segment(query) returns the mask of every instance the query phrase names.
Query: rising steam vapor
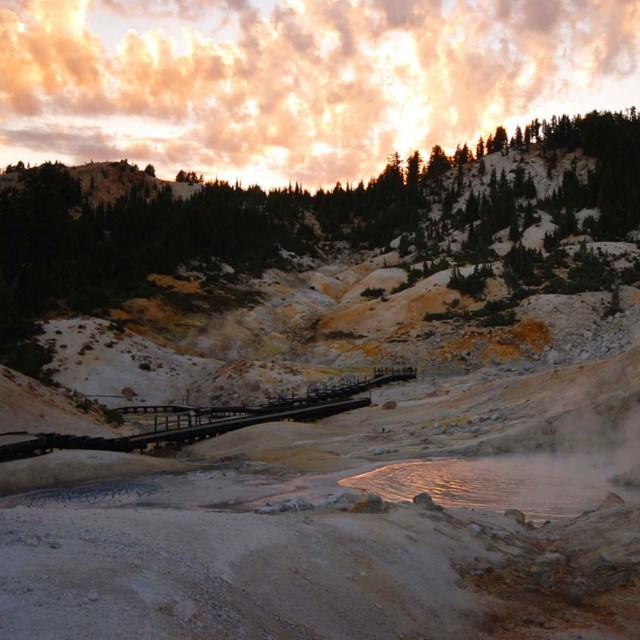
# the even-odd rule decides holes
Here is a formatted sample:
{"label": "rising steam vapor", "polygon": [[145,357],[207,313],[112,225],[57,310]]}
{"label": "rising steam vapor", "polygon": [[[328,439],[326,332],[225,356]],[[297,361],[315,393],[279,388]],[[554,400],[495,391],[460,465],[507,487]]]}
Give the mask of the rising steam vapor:
{"label": "rising steam vapor", "polygon": [[[38,148],[37,136],[42,133],[55,150],[55,130],[58,126],[66,149],[69,132],[75,131],[80,144],[67,150],[69,159],[85,162],[87,145],[104,158],[143,150],[159,165],[170,166],[187,145],[191,163],[217,175],[261,175],[267,181],[299,180],[312,186],[374,175],[388,154],[397,149],[404,157],[417,148],[427,151],[436,143],[451,147],[492,131],[509,116],[529,113],[552,95],[600,82],[605,76],[625,76],[637,71],[640,31],[640,0],[404,0],[400,3],[389,0],[280,0],[274,3],[255,0],[141,0],[136,2],[73,0],[6,0],[0,3],[0,65],[0,139],[24,149]],[[119,46],[110,49],[90,18],[96,10],[103,16],[130,20],[131,29],[118,35]],[[144,126],[120,131],[118,121],[130,117],[181,128],[182,136],[147,136]],[[102,138],[93,131],[89,142],[84,133],[87,119],[104,120],[104,145],[94,144]],[[158,20],[158,28],[136,26],[138,17]],[[225,37],[212,37],[222,22],[230,27]],[[164,28],[168,24],[181,27],[175,34]],[[107,139],[116,129],[117,141]]]}

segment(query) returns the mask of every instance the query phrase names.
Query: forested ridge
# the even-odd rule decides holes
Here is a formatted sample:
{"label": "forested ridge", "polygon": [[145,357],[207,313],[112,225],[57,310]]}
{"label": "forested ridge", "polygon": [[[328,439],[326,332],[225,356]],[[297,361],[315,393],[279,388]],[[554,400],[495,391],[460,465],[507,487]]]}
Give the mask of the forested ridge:
{"label": "forested ridge", "polygon": [[[310,193],[298,185],[269,191],[220,181],[205,184],[188,199],[175,198],[168,187],[152,192],[141,182],[110,204],[91,199],[64,165],[48,163],[37,167],[9,166],[4,175],[19,173],[17,182],[0,190],[0,335],[3,343],[14,341],[24,333],[27,322],[64,307],[76,312],[100,313],[128,298],[148,294],[148,273],[174,273],[179,264],[197,263],[213,284],[220,278],[219,265],[230,264],[238,275],[257,274],[269,266],[287,267],[286,256],[314,256],[341,241],[341,248],[383,249],[400,236],[400,253],[423,265],[421,274],[450,263],[484,265],[496,257],[490,247],[495,233],[508,227],[513,249],[504,259],[515,291],[546,283],[547,290],[571,292],[589,287],[588,256],[581,256],[582,271],[569,287],[558,281],[554,269],[564,258],[556,252],[563,237],[577,232],[575,213],[583,208],[598,209],[602,215],[585,223],[593,240],[621,240],[640,225],[640,120],[634,108],[625,113],[595,112],[582,116],[535,120],[509,138],[502,126],[472,148],[463,144],[450,156],[437,144],[425,158],[417,151],[405,160],[393,153],[381,174],[365,183],[340,185]],[[561,155],[579,150],[596,161],[587,176],[579,176],[574,166],[564,170],[553,193],[541,198],[522,158],[533,149],[544,156],[550,177]],[[551,214],[558,230],[544,241],[547,257],[517,244],[525,228],[534,223],[537,209]],[[492,153],[510,154],[514,162],[509,172],[486,171],[485,156]],[[467,236],[461,251],[454,255],[446,246],[451,231],[462,229]],[[611,287],[614,276],[597,266],[590,273]],[[323,234],[318,235],[309,217],[318,222]],[[181,171],[182,180],[197,173]],[[144,171],[153,176],[150,165]]]}

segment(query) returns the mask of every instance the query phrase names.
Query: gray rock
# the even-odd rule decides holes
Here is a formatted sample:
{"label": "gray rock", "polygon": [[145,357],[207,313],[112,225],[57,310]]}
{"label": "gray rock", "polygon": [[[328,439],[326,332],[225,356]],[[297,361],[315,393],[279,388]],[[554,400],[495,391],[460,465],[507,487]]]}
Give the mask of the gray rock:
{"label": "gray rock", "polygon": [[254,513],[262,515],[268,514],[269,515],[275,514],[280,512],[279,505],[270,503],[266,503],[266,504],[262,506],[255,509]]}
{"label": "gray rock", "polygon": [[292,497],[284,500],[281,504],[281,511],[303,511],[310,510],[314,509],[314,505],[305,499],[301,497]]}
{"label": "gray rock", "polygon": [[435,511],[442,511],[443,507],[435,503],[430,495],[425,492],[423,492],[413,497],[413,503],[419,505],[428,510]]}
{"label": "gray rock", "polygon": [[268,502],[264,505],[254,510],[254,513],[262,515],[272,515],[285,512],[302,511],[314,509],[314,505],[309,502],[305,499],[300,497],[291,497],[279,502]]}

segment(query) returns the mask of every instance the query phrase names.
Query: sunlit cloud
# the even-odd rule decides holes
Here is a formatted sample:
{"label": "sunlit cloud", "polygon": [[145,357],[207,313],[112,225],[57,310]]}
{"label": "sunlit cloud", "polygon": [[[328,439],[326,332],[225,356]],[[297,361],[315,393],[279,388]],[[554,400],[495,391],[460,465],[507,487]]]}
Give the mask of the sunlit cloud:
{"label": "sunlit cloud", "polygon": [[[517,117],[528,118],[561,99],[565,105],[576,95],[574,113],[596,108],[619,108],[640,102],[640,0],[244,0],[58,0],[6,0],[0,4],[0,162],[17,161],[14,153],[32,150],[35,158],[48,151],[66,162],[82,162],[112,154],[143,164],[151,161],[167,178],[182,168],[217,177],[274,185],[296,180],[310,187],[368,178],[380,171],[387,157],[397,149],[404,158],[418,148],[426,155],[435,143],[452,150],[459,143],[470,142]],[[638,75],[637,90],[623,106],[597,90]]]}

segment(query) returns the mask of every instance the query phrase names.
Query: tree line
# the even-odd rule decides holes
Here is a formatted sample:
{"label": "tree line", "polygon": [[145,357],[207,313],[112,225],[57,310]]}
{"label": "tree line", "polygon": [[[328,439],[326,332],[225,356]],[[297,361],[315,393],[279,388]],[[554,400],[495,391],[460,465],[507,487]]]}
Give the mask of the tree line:
{"label": "tree line", "polygon": [[[465,143],[449,156],[439,144],[434,146],[426,160],[418,150],[404,160],[395,152],[379,175],[356,185],[338,183],[332,188],[311,193],[297,184],[267,192],[258,186],[243,187],[218,180],[203,184],[196,172],[182,171],[181,179],[203,185],[190,199],[174,199],[169,187],[152,196],[141,184],[113,203],[92,205],[68,170],[57,162],[29,168],[20,163],[6,168],[19,174],[19,185],[0,190],[0,332],[10,336],[25,318],[35,318],[61,305],[83,312],[98,311],[144,291],[146,276],[153,272],[172,273],[179,264],[197,261],[213,272],[217,260],[231,264],[238,273],[258,273],[269,266],[282,265],[285,254],[313,255],[319,243],[346,242],[353,248],[386,247],[393,238],[401,237],[401,252],[413,247],[425,261],[441,258],[441,243],[453,229],[468,228],[463,249],[471,262],[486,261],[494,232],[509,227],[509,238],[517,243],[525,227],[533,223],[537,206],[550,210],[560,230],[548,245],[575,230],[575,212],[584,207],[599,207],[603,215],[588,229],[598,239],[619,239],[640,224],[640,121],[634,109],[624,113],[595,112],[571,118],[564,116],[532,122],[509,138],[502,126],[472,149]],[[539,200],[533,180],[515,154],[534,145],[543,150],[551,168],[558,150],[583,148],[584,153],[596,158],[595,169],[582,181],[573,167],[564,172],[559,188],[544,202]],[[513,175],[484,173],[484,156],[497,152],[514,155]],[[486,183],[484,191],[467,193],[462,201],[467,167],[473,162]],[[310,212],[323,231],[320,238],[308,221]],[[442,211],[436,220],[428,214],[437,203]],[[144,171],[155,173],[151,164]]]}

